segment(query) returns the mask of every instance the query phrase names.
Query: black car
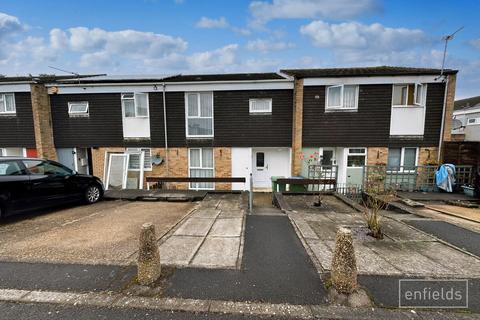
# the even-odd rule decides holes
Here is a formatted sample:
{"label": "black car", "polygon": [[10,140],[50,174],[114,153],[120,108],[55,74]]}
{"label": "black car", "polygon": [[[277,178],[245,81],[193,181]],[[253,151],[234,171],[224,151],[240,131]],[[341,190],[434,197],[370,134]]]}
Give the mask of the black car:
{"label": "black car", "polygon": [[10,215],[30,210],[50,207],[75,201],[82,200],[90,204],[97,202],[102,198],[104,190],[103,184],[100,179],[94,176],[79,174],[63,165],[54,161],[35,158],[0,157],[0,217],[4,217]]}

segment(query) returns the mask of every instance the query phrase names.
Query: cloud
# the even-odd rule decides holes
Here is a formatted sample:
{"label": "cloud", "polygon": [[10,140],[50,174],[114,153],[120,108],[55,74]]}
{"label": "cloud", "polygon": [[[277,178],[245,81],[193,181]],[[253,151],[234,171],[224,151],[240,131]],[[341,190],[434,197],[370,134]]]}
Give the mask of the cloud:
{"label": "cloud", "polygon": [[217,19],[214,19],[203,16],[197,23],[196,26],[198,28],[206,28],[210,29],[217,28],[227,28],[229,25],[225,17],[221,17]]}
{"label": "cloud", "polygon": [[213,70],[221,70],[226,68],[236,63],[236,53],[239,47],[238,44],[230,44],[215,50],[202,52],[193,54],[186,59],[189,65],[190,69],[199,71],[203,72]]}
{"label": "cloud", "polygon": [[285,42],[277,40],[261,39],[257,39],[255,40],[249,41],[246,46],[247,49],[253,51],[258,51],[264,53],[266,53],[270,51],[276,51],[283,50],[296,47],[295,46],[295,44],[290,42]]}
{"label": "cloud", "polygon": [[272,2],[266,1],[253,1],[250,5],[249,9],[253,18],[252,25],[262,25],[274,19],[339,19],[352,18],[367,13],[378,11],[380,6],[377,0],[288,0],[273,0]]}
{"label": "cloud", "polygon": [[21,31],[25,28],[24,27],[20,22],[18,18],[4,13],[0,12],[0,39],[11,34]]}
{"label": "cloud", "polygon": [[468,42],[469,44],[470,45],[475,48],[478,49],[480,49],[480,38],[478,39],[473,39]]}

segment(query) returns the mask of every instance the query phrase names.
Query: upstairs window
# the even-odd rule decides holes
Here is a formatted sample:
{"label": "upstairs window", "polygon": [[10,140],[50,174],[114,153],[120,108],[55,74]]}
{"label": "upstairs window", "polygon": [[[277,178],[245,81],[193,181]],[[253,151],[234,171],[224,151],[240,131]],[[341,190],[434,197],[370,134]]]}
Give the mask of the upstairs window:
{"label": "upstairs window", "polygon": [[249,110],[250,114],[259,114],[272,113],[272,99],[250,99],[249,102]]}
{"label": "upstairs window", "polygon": [[16,112],[15,100],[14,95],[13,93],[0,93],[0,114],[15,114]]}
{"label": "upstairs window", "polygon": [[207,92],[205,93],[185,93],[186,107],[186,137],[213,137],[213,92]]}
{"label": "upstairs window", "polygon": [[358,110],[358,95],[359,89],[358,85],[336,85],[334,86],[328,86],[326,94],[326,110]]}
{"label": "upstairs window", "polygon": [[82,102],[69,102],[68,105],[68,112],[70,117],[83,116],[88,116],[89,114],[89,106],[88,102],[84,101]]}
{"label": "upstairs window", "polygon": [[138,118],[144,118],[149,116],[149,112],[148,93],[123,93],[121,96],[123,112],[124,112],[124,117],[129,118],[137,117]]}
{"label": "upstairs window", "polygon": [[418,83],[416,84],[411,84],[393,85],[393,92],[392,105],[395,106],[405,107],[408,106],[425,106],[426,94],[426,85]]}

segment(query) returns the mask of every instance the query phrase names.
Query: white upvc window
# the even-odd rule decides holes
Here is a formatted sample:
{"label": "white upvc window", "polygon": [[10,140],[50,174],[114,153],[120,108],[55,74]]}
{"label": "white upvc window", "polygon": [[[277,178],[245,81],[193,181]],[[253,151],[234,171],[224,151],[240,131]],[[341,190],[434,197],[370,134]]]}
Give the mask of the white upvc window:
{"label": "white upvc window", "polygon": [[88,116],[89,114],[89,105],[88,101],[82,101],[78,102],[68,102],[68,110],[69,116]]}
{"label": "white upvc window", "polygon": [[[152,171],[152,166],[151,149],[149,148],[127,148],[126,151],[128,153],[132,153],[144,152],[144,170],[147,171]],[[132,159],[131,157],[130,163],[132,167],[132,169],[139,169],[139,160],[137,160],[137,158]]]}
{"label": "white upvc window", "polygon": [[424,107],[426,102],[426,96],[427,84],[416,83],[414,84],[397,84],[393,85],[392,106],[397,107],[417,106]]}
{"label": "white upvc window", "polygon": [[15,114],[16,112],[15,98],[14,93],[0,93],[0,114],[5,114],[9,115],[10,114]]}
{"label": "white upvc window", "polygon": [[[214,165],[213,148],[189,148],[189,177],[214,177]],[[214,190],[214,183],[202,182],[200,183],[190,183],[190,189],[201,189]]]}
{"label": "white upvc window", "polygon": [[149,104],[148,93],[122,93],[121,96],[122,106],[124,117],[129,118],[145,118],[149,117]]}
{"label": "white upvc window", "polygon": [[249,113],[253,114],[257,113],[258,114],[272,113],[272,99],[270,98],[256,98],[254,99],[249,99]]}
{"label": "white upvc window", "polygon": [[4,149],[2,148],[0,148],[0,157],[5,155]]}
{"label": "white upvc window", "polygon": [[468,118],[467,123],[467,125],[480,125],[480,117],[478,118]]}
{"label": "white upvc window", "polygon": [[214,137],[213,102],[213,92],[202,92],[198,93],[188,92],[185,95],[186,131],[186,136],[193,138]]}
{"label": "white upvc window", "polygon": [[326,89],[326,99],[325,110],[358,110],[358,105],[359,85],[335,85],[333,86],[328,86]]}
{"label": "white upvc window", "polygon": [[398,171],[409,172],[414,171],[415,167],[418,163],[418,148],[414,147],[405,147],[403,148],[389,148],[388,153],[388,158],[387,169],[390,171]]}

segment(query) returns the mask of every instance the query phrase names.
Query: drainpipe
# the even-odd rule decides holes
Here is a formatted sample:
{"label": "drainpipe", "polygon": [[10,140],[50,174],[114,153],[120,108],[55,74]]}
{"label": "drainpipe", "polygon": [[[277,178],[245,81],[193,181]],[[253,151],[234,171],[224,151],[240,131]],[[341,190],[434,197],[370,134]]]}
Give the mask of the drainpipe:
{"label": "drainpipe", "polygon": [[168,151],[168,142],[167,131],[166,102],[166,85],[164,81],[162,84],[163,93],[162,91],[163,99],[163,109],[164,125],[164,129],[165,149],[165,153],[166,175],[168,178],[169,174],[169,170]]}
{"label": "drainpipe", "polygon": [[438,150],[437,161],[440,166],[440,161],[441,157],[443,140],[444,132],[445,115],[447,100],[447,96],[449,80],[450,75],[446,77],[445,87],[444,98],[442,115],[442,119],[441,126],[439,143]]}

